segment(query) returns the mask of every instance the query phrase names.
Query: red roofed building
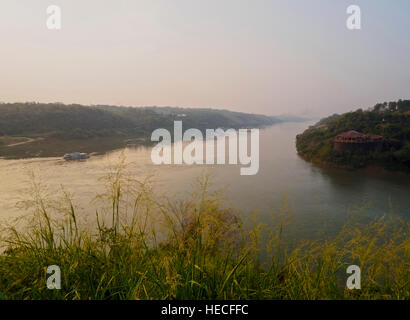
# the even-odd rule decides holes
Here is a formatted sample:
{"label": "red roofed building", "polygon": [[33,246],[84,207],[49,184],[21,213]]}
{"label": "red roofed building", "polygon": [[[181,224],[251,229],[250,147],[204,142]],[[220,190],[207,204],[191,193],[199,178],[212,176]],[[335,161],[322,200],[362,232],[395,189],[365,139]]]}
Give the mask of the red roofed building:
{"label": "red roofed building", "polygon": [[374,150],[377,146],[381,144],[383,137],[375,135],[368,135],[353,130],[337,135],[334,139],[334,150],[343,151],[353,151],[357,150],[364,151],[369,151]]}

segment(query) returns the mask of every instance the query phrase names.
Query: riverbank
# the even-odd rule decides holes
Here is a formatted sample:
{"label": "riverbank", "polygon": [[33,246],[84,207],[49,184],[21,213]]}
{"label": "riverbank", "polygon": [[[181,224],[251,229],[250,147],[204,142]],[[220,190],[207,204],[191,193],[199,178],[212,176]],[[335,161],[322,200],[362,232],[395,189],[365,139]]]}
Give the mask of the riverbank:
{"label": "riverbank", "polygon": [[97,137],[85,139],[64,139],[52,137],[34,138],[30,138],[30,141],[26,141],[12,144],[13,145],[0,145],[0,158],[7,159],[47,158],[48,157],[62,157],[65,153],[72,152],[77,152],[92,153],[98,155],[111,151],[129,146],[149,145],[149,142],[146,138],[120,135],[120,136]]}
{"label": "riverbank", "polygon": [[366,110],[360,109],[340,115],[334,115],[323,119],[314,125],[309,127],[295,137],[297,152],[317,164],[348,169],[365,168],[372,170],[382,168],[388,171],[410,172],[410,137],[408,133],[410,129],[410,121],[408,110],[410,106],[410,100],[401,100],[387,104],[392,108],[381,108],[380,104]]}
{"label": "riverbank", "polygon": [[371,173],[376,173],[385,174],[394,173],[407,176],[410,175],[410,171],[394,170],[389,170],[381,166],[375,165],[368,165],[361,167],[355,167],[347,165],[341,165],[333,164],[329,162],[314,160],[300,152],[298,152],[298,156],[304,160],[318,167],[328,169],[335,169],[349,171],[353,172],[354,171],[359,171]]}

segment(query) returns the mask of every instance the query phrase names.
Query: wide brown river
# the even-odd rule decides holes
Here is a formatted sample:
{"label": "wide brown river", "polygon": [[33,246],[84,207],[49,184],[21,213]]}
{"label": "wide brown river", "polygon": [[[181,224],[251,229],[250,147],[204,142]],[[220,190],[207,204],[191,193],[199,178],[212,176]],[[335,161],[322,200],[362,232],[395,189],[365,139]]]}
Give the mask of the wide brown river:
{"label": "wide brown river", "polygon": [[121,152],[125,154],[131,172],[141,178],[154,173],[155,190],[159,194],[174,198],[185,198],[191,192],[196,178],[205,171],[212,175],[214,187],[224,190],[228,203],[235,208],[242,217],[249,217],[253,211],[257,211],[262,221],[268,222],[272,212],[277,212],[283,204],[283,199],[287,197],[289,209],[298,220],[298,232],[300,236],[308,237],[320,231],[332,232],[339,228],[350,214],[360,211],[365,217],[376,217],[387,213],[403,217],[406,220],[410,219],[410,175],[398,173],[380,173],[363,171],[348,171],[315,167],[297,156],[295,145],[295,136],[307,128],[310,123],[284,123],[261,130],[260,141],[260,170],[256,176],[241,176],[239,172],[240,166],[187,166],[167,165],[156,166],[151,163],[151,148],[144,147],[113,151],[101,156],[93,156],[89,160],[78,162],[67,162],[59,158],[49,158],[14,160],[0,160],[0,219],[4,222],[11,221],[25,212],[18,203],[28,197],[29,172],[34,172],[38,179],[44,183],[51,194],[59,192],[62,186],[74,195],[75,202],[81,209],[81,214],[94,216],[98,203],[91,202],[95,195],[103,191],[101,179],[118,159]]}

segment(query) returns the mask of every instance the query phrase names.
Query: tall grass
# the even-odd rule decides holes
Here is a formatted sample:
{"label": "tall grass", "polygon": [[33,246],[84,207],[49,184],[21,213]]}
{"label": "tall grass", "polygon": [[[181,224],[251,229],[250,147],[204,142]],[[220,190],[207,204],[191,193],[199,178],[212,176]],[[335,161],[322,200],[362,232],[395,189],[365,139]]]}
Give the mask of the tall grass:
{"label": "tall grass", "polygon": [[[410,247],[409,223],[388,216],[376,219],[364,225],[352,220],[346,224],[337,236],[318,241],[301,241],[291,246],[283,240],[289,223],[286,205],[269,228],[255,220],[251,228],[245,228],[233,210],[224,207],[218,192],[211,191],[209,176],[199,178],[197,190],[185,201],[158,200],[149,180],[137,181],[128,171],[122,162],[105,177],[106,191],[97,198],[98,203],[110,203],[105,208],[96,212],[95,224],[87,225],[81,222],[70,194],[62,189],[60,201],[51,201],[46,190],[33,176],[31,198],[27,204],[34,211],[23,229],[10,226],[2,231],[2,252],[0,256],[0,298],[7,299],[410,299],[409,251]],[[49,290],[46,286],[46,270],[48,265],[57,265],[62,269],[62,290]],[[360,266],[362,274],[361,290],[346,290],[346,267],[353,264]]]}

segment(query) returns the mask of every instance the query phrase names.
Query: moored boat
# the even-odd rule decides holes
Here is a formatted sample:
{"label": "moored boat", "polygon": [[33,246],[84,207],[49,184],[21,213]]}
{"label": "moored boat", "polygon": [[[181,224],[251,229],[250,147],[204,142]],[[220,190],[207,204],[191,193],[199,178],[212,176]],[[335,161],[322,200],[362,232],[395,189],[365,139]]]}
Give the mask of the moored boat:
{"label": "moored boat", "polygon": [[91,156],[90,155],[86,153],[75,152],[73,153],[69,153],[64,155],[64,160],[78,160],[87,159]]}

